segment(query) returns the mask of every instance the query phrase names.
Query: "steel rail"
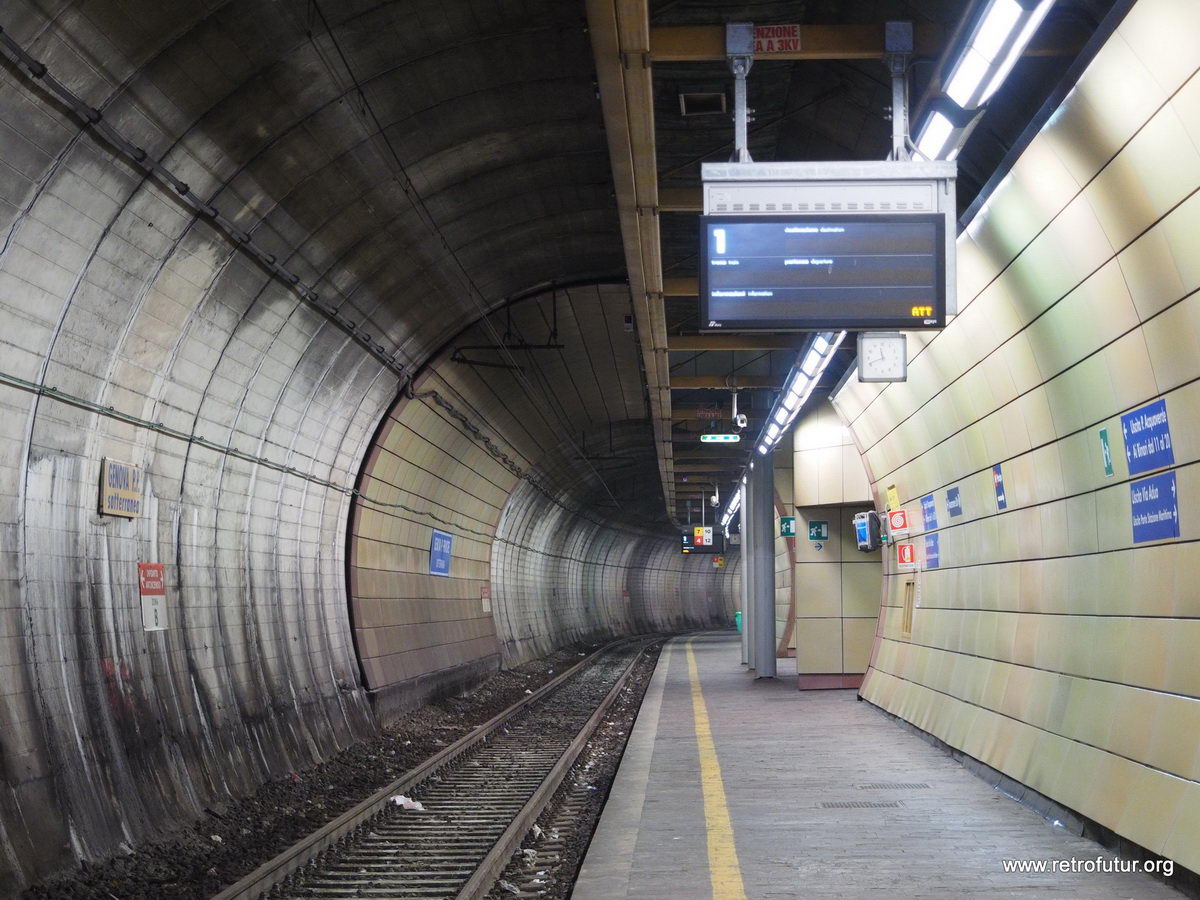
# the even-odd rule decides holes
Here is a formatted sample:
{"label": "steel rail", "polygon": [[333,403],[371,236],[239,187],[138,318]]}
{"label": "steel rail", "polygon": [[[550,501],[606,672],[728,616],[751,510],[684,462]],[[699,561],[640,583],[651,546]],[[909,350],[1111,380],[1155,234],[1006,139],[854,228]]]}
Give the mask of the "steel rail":
{"label": "steel rail", "polygon": [[621,675],[546,777],[457,894],[455,900],[477,900],[487,895],[498,877],[502,874],[540,813],[561,785],[598,725],[627,684],[637,663],[642,659],[650,646],[649,642],[630,661]]}
{"label": "steel rail", "polygon": [[[517,715],[561,688],[575,676],[594,663],[603,655],[626,641],[618,640],[599,648],[529,695],[522,698],[464,736],[306,837],[297,842],[233,884],[213,896],[212,900],[253,900],[263,895],[386,807],[393,796],[409,790],[485,741]],[[646,652],[645,648],[635,656],[617,683],[623,685],[633,665]],[[593,714],[584,730],[590,732],[598,718]],[[612,700],[607,696],[602,705],[605,709]]]}

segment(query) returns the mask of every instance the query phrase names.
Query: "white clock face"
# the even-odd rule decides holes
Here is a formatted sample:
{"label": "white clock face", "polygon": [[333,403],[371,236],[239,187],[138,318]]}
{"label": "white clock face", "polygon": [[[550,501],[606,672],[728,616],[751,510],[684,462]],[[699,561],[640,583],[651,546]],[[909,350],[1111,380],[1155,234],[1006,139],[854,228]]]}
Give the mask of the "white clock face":
{"label": "white clock face", "polygon": [[858,364],[860,382],[881,382],[902,381],[906,380],[907,358],[905,335],[898,333],[877,333],[865,332],[860,334],[858,345]]}

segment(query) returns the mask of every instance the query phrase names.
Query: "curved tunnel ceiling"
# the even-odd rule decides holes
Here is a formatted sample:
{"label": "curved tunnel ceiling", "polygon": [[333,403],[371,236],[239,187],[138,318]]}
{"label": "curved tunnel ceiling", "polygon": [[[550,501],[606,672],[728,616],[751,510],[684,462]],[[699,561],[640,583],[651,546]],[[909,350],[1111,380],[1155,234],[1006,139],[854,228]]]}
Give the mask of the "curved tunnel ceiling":
{"label": "curved tunnel ceiling", "polygon": [[[317,290],[342,294],[345,311],[411,367],[500,299],[542,283],[621,273],[620,240],[582,10],[573,2],[480,8],[467,2],[394,2],[380,3],[174,3],[129,14],[119,4],[64,5],[52,26],[35,35],[10,13],[3,26],[127,136],[155,155],[196,157],[212,174],[212,183],[192,187],[284,259],[303,242],[303,253],[333,284],[316,284]],[[274,227],[275,234],[254,233],[259,219]]]}

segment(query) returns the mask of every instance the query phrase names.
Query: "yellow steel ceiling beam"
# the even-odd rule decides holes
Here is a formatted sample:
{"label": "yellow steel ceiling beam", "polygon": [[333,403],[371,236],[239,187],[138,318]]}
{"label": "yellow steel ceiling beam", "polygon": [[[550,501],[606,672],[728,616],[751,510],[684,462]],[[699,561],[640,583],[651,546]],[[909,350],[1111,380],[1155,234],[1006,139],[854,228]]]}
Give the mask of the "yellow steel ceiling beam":
{"label": "yellow steel ceiling beam", "polygon": [[744,376],[728,377],[720,375],[676,375],[671,378],[670,386],[673,390],[696,389],[766,388],[779,389],[783,387],[783,375],[761,376]]}
{"label": "yellow steel ceiling beam", "polygon": [[647,0],[586,0],[586,9],[614,181],[626,263],[647,386],[651,421],[658,450],[658,466],[668,512],[673,510],[674,475],[671,443],[671,401],[665,313],[663,303],[653,97]]}
{"label": "yellow steel ceiling beam", "polygon": [[[884,55],[884,23],[873,24],[800,25],[798,46],[781,51],[757,53],[755,59],[776,60],[882,59]],[[650,59],[653,63],[726,61],[724,25],[655,27],[649,30]],[[1050,23],[1035,36],[1025,51],[1026,56],[1077,55],[1087,36],[1074,23]],[[915,55],[925,57],[936,57],[943,53],[947,44],[947,31],[942,25],[931,23],[915,23],[914,28]]]}
{"label": "yellow steel ceiling beam", "polygon": [[[676,403],[672,409],[672,421],[728,421],[731,417],[731,410],[727,408],[715,409],[710,406],[682,406]],[[748,419],[762,418],[761,414],[753,413],[747,413]]]}
{"label": "yellow steel ceiling beam", "polygon": [[687,296],[694,297],[698,296],[698,279],[694,277],[672,277],[662,279],[662,292],[664,296]]}
{"label": "yellow steel ceiling beam", "polygon": [[702,191],[698,188],[668,188],[664,187],[659,189],[659,210],[666,212],[701,212],[703,207]]}
{"label": "yellow steel ceiling beam", "polygon": [[673,335],[668,338],[668,349],[672,351],[715,351],[793,349],[799,349],[807,338],[805,334],[733,334],[715,333],[696,335]]}
{"label": "yellow steel ceiling beam", "polygon": [[[867,25],[801,25],[798,47],[779,52],[755,54],[755,59],[790,60],[881,59],[884,54],[884,24],[880,23]],[[725,30],[723,25],[659,27],[650,29],[650,56],[654,63],[674,62],[725,61]],[[913,28],[916,54],[922,56],[936,56],[942,51],[945,33],[943,27],[933,24],[919,23]]]}

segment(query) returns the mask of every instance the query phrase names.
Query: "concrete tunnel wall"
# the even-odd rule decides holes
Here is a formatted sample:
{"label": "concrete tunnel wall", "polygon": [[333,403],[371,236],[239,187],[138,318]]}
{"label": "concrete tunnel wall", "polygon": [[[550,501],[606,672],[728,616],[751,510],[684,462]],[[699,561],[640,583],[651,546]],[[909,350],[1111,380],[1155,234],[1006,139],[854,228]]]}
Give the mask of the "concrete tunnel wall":
{"label": "concrete tunnel wall", "polygon": [[[880,509],[892,484],[915,522],[918,553],[924,546],[920,497],[933,497],[940,564],[914,574],[896,571],[894,550],[887,555],[881,617],[864,697],[1033,789],[1193,871],[1200,871],[1200,599],[1197,587],[1200,566],[1200,250],[1200,5],[1172,0],[1140,0],[959,239],[959,314],[941,334],[911,335],[908,383],[879,386],[849,382],[834,400],[862,452]],[[1162,397],[1167,404],[1179,497],[1179,539],[1133,543],[1130,480],[1125,456],[1120,415]],[[1106,475],[1099,430],[1108,430],[1114,472]],[[910,630],[905,628],[905,583],[916,580]],[[945,493],[960,489],[962,515],[950,516]],[[1007,507],[1000,509],[992,476],[1000,464]]]}
{"label": "concrete tunnel wall", "polygon": [[[0,411],[0,895],[81,859],[97,858],[150,837],[266,780],[311,764],[378,727],[356,655],[346,583],[351,492],[377,427],[398,395],[401,369],[416,371],[444,341],[479,317],[443,264],[388,161],[327,58],[333,51],[306,36],[303,9],[252,0],[235,4],[173,3],[128,9],[121,3],[12,3],[0,24],[117,129],[148,150],[325,299],[307,303],[152,177],[126,160],[10,64],[0,69]],[[398,152],[436,215],[453,220],[450,238],[488,296],[505,297],[549,277],[574,278],[619,267],[620,247],[587,45],[577,11],[549,3],[479,18],[451,16],[433,1],[329,9]],[[486,516],[436,496],[452,528],[479,517],[467,581],[473,590],[493,570],[497,609],[508,589],[533,627],[507,651],[519,659],[571,638],[704,618],[654,612],[657,590],[697,589],[663,541],[601,515],[586,524],[559,513],[554,536],[503,524],[519,546],[492,560],[492,537],[506,507],[514,524],[531,505],[500,478]],[[135,520],[97,515],[99,471],[105,456],[145,469],[144,514]],[[166,563],[168,630],[143,631],[136,565],[140,560]],[[440,474],[462,485],[476,474],[467,440],[442,427]],[[515,441],[576,511],[592,500],[556,470],[561,461]],[[609,605],[560,624],[543,608],[556,589],[580,606]],[[507,80],[491,83],[481,59],[493,50],[507,55]],[[424,609],[440,609],[455,597],[418,589]],[[522,52],[511,41],[536,43],[564,23],[562,39]],[[366,36],[385,32],[388,54],[372,54]],[[330,307],[359,327],[354,337],[334,324]],[[629,571],[639,565],[671,570],[669,578]],[[517,34],[503,16],[540,25]],[[411,14],[423,19],[419,34],[400,27]],[[553,69],[556,91],[544,92],[544,65]],[[541,204],[526,202],[537,184],[547,188]],[[632,601],[612,600],[622,582]],[[363,332],[384,350],[368,352]]]}
{"label": "concrete tunnel wall", "polygon": [[[618,517],[623,502],[644,509],[662,503],[648,422],[621,419],[589,440],[586,432],[565,443],[544,406],[522,389],[512,371],[464,364],[446,353],[417,381],[412,399],[402,395],[389,413],[364,466],[352,531],[350,567],[353,619],[367,685],[387,710],[404,707],[437,685],[470,678],[503,662],[516,663],[580,639],[600,639],[623,633],[674,630],[731,623],[740,583],[737,554],[724,569],[713,569],[711,556],[682,556],[676,538],[636,525],[637,515]],[[614,403],[614,416],[642,406],[636,347],[621,320],[630,298],[624,285],[590,287],[527,300],[507,321],[527,334],[554,302],[571,307],[559,313],[560,339],[573,351],[585,335],[614,347],[612,357],[580,372],[572,352],[547,354],[537,363],[542,376],[562,387],[561,400],[570,419],[584,422],[587,409]],[[598,441],[597,461],[635,462],[642,479],[623,482],[642,495],[609,498],[574,458]],[[454,536],[449,578],[429,574],[429,547],[434,528]],[[462,337],[461,344],[482,346],[483,328],[474,328]],[[619,395],[605,394],[602,385],[611,381]]]}

